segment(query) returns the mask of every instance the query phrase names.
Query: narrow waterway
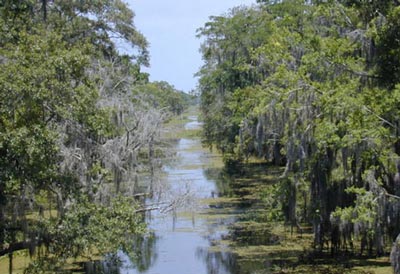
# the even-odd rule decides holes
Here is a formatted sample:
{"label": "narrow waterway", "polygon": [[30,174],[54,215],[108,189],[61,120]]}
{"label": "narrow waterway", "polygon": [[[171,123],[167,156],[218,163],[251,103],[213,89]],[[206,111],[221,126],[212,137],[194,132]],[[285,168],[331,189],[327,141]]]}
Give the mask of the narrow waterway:
{"label": "narrow waterway", "polygon": [[[131,274],[143,273],[150,274],[165,274],[169,273],[180,274],[208,274],[227,274],[234,273],[234,260],[229,252],[222,252],[220,248],[215,248],[216,242],[227,233],[227,225],[232,222],[233,217],[228,214],[218,214],[218,209],[211,208],[207,203],[207,199],[213,199],[218,193],[215,181],[206,175],[208,170],[222,165],[222,161],[220,156],[202,148],[199,138],[189,139],[183,138],[178,140],[175,148],[177,152],[177,161],[165,168],[166,175],[162,184],[167,185],[170,193],[177,196],[190,194],[191,203],[176,212],[162,213],[158,211],[154,211],[147,217],[149,229],[153,232],[153,237],[144,244],[142,242],[142,254],[133,262],[129,256],[121,252],[117,255],[121,260],[117,269],[107,271],[108,273]],[[196,116],[189,116],[191,121],[184,126],[188,130],[196,129],[201,126]],[[155,201],[147,201],[151,203]]]}

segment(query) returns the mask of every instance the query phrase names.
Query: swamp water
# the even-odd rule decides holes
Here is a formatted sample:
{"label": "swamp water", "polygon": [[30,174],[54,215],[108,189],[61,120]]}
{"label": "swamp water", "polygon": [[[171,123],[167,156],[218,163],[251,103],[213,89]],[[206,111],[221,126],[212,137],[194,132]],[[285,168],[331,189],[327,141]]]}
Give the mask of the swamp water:
{"label": "swamp water", "polygon": [[[261,162],[248,163],[239,167],[227,170],[223,165],[221,156],[203,148],[198,138],[180,138],[175,146],[179,158],[165,169],[165,182],[178,195],[190,191],[193,195],[193,205],[174,214],[162,214],[156,211],[147,216],[149,227],[153,235],[138,242],[141,252],[138,257],[131,257],[121,252],[115,257],[101,262],[85,264],[86,274],[141,274],[256,274],[279,273],[306,274],[313,273],[336,274],[386,274],[392,272],[388,258],[369,259],[365,258],[330,257],[329,255],[321,257],[313,257],[311,248],[313,236],[311,230],[305,226],[303,233],[298,233],[280,223],[272,223],[268,221],[270,215],[281,211],[271,206],[267,209],[263,195],[269,195],[270,188],[282,173],[282,168],[269,166]],[[193,115],[185,126],[188,131],[197,129],[202,126]]]}
{"label": "swamp water", "polygon": [[[141,254],[133,259],[121,251],[114,257],[101,262],[91,263],[86,263],[84,267],[87,274],[101,273],[108,274],[135,274],[139,273],[154,274],[165,274],[169,273],[178,274],[232,274],[236,272],[235,256],[222,246],[214,247],[228,233],[227,226],[233,223],[237,212],[222,209],[212,205],[208,202],[216,198],[219,192],[210,170],[220,170],[222,166],[221,156],[201,147],[201,141],[197,138],[190,139],[181,137],[176,144],[177,158],[173,163],[165,168],[166,175],[163,179],[172,192],[179,196],[190,192],[194,203],[188,208],[182,209],[175,213],[170,212],[164,214],[154,210],[146,215],[151,236],[139,243]],[[202,126],[195,116],[189,116],[190,121],[185,126],[185,130],[195,130]],[[155,201],[148,201],[149,205]]]}
{"label": "swamp water", "polygon": [[[260,274],[279,273],[306,274],[313,273],[336,274],[385,274],[392,273],[388,258],[355,258],[322,256],[313,258],[311,250],[313,236],[311,230],[305,227],[304,233],[297,233],[279,223],[271,223],[268,216],[281,210],[270,206],[268,210],[262,196],[270,192],[270,188],[282,173],[282,168],[273,167],[261,162],[248,163],[239,167],[227,169],[223,167],[221,156],[202,148],[199,138],[180,138],[175,145],[179,160],[174,161],[164,169],[166,175],[163,182],[178,196],[186,192],[193,194],[193,202],[190,207],[172,214],[165,214],[155,211],[146,216],[152,236],[138,241],[137,246],[141,253],[137,256],[129,256],[122,252],[101,262],[85,263],[85,274],[221,274]],[[184,126],[187,131],[195,130],[201,127],[196,116],[190,116],[191,121]],[[148,201],[149,205],[155,201]]]}
{"label": "swamp water", "polygon": [[[291,231],[280,223],[268,223],[268,216],[281,209],[269,206],[265,196],[282,172],[281,168],[272,167],[260,162],[251,162],[236,168],[227,169],[223,167],[221,156],[202,148],[199,138],[181,138],[174,143],[178,157],[165,166],[161,184],[170,187],[167,189],[171,199],[190,193],[188,206],[176,212],[161,213],[157,211],[150,212],[146,217],[150,231],[149,236],[137,240],[134,250],[139,250],[141,254],[131,254],[121,251],[100,261],[80,263],[76,263],[74,268],[58,273],[67,274],[77,273],[96,274],[220,274],[312,273],[337,274],[347,273],[356,274],[387,274],[392,272],[388,258],[364,258],[330,257],[314,258],[309,256],[313,237],[311,231],[300,234]],[[185,126],[189,134],[202,126],[193,115]],[[29,262],[28,255],[17,257],[25,267]],[[158,201],[148,199],[147,204],[150,205]],[[15,273],[22,273],[23,268],[19,268]]]}

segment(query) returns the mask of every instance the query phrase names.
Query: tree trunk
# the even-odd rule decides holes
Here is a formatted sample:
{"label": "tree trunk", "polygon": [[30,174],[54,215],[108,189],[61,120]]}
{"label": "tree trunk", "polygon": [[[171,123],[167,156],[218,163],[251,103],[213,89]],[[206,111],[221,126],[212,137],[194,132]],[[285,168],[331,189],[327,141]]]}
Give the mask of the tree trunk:
{"label": "tree trunk", "polygon": [[42,5],[43,19],[46,23],[47,20],[47,0],[42,0]]}
{"label": "tree trunk", "polygon": [[290,188],[289,193],[290,191],[289,198],[289,202],[288,200],[289,206],[289,219],[291,226],[291,235],[293,235],[293,228],[298,225],[297,220],[296,212],[297,202],[297,194],[296,181],[297,179],[292,180],[289,180],[289,186]]}
{"label": "tree trunk", "polygon": [[391,252],[390,258],[391,262],[394,272],[394,274],[400,274],[400,234],[399,234],[396,239],[393,245]]}
{"label": "tree trunk", "polygon": [[313,169],[313,173],[311,179],[311,206],[313,210],[313,219],[314,241],[314,246],[318,251],[322,251],[324,247],[324,240],[325,236],[328,232],[329,217],[326,204],[328,200],[327,191],[327,184],[326,165],[319,162],[314,165]]}
{"label": "tree trunk", "polygon": [[9,258],[9,274],[12,274],[13,270],[13,252],[11,252],[8,254]]}
{"label": "tree trunk", "polygon": [[154,148],[154,140],[153,136],[151,136],[149,142],[149,153],[148,151],[150,170],[150,194],[151,198],[153,196],[154,186]]}

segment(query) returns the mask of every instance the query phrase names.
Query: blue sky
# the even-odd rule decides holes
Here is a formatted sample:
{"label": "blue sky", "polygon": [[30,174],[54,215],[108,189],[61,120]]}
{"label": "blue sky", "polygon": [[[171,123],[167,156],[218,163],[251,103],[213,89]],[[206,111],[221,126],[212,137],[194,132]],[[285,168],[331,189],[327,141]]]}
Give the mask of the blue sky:
{"label": "blue sky", "polygon": [[249,5],[254,4],[256,0],[171,0],[167,1],[159,0],[127,0],[130,6],[136,15],[134,21],[135,25],[144,35],[150,43],[151,67],[143,70],[150,73],[150,81],[166,81],[173,85],[178,89],[186,92],[196,88],[197,80],[194,76],[202,64],[202,60],[199,51],[201,41],[195,37],[196,33],[196,29],[203,26],[211,15],[220,15],[228,11],[230,8],[241,5]]}

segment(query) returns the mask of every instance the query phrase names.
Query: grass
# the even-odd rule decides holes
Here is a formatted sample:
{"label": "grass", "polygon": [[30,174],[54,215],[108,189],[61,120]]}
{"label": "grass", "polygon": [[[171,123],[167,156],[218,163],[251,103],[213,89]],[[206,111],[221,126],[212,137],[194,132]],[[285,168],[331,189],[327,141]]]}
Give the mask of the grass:
{"label": "grass", "polygon": [[[15,252],[13,255],[13,274],[19,274],[24,273],[24,271],[31,261],[27,250],[20,250],[22,251]],[[9,273],[9,260],[8,256],[2,256],[4,257],[0,257],[0,273],[5,273],[3,274]]]}

